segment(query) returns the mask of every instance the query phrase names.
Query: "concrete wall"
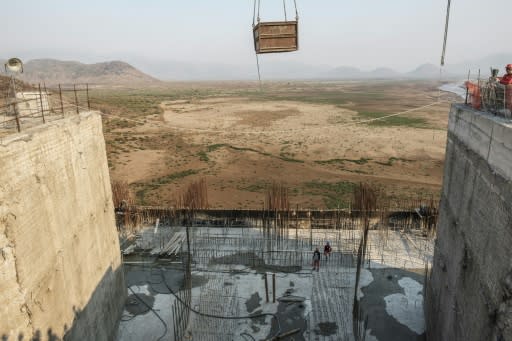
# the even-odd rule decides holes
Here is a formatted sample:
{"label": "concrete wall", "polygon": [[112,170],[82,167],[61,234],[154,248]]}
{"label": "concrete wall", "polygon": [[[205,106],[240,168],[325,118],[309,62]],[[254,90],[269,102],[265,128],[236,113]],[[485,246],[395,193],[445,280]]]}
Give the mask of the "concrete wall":
{"label": "concrete wall", "polygon": [[49,106],[48,95],[45,91],[40,94],[39,92],[20,92],[16,94],[16,99],[23,101],[17,105],[18,112],[20,116],[30,116],[32,115],[37,116],[41,116],[42,111],[49,111]]}
{"label": "concrete wall", "polygon": [[89,112],[74,117],[53,122],[0,140],[0,335],[16,341],[21,334],[25,339],[106,340],[113,339],[124,303],[125,293],[117,233],[115,225],[112,198],[101,119],[98,114]]}
{"label": "concrete wall", "polygon": [[479,341],[512,340],[512,121],[498,118],[492,115],[476,111],[461,105],[453,105],[450,114],[443,189],[440,210],[440,219],[431,278],[428,286],[426,299],[428,340],[450,340]]}

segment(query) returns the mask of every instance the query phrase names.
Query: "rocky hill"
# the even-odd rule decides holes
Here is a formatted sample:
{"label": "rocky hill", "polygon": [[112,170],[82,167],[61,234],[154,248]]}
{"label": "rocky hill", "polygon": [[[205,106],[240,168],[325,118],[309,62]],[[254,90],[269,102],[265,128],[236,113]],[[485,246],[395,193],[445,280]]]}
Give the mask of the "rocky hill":
{"label": "rocky hill", "polygon": [[81,84],[88,83],[92,85],[136,86],[139,85],[157,85],[160,81],[138,70],[129,64],[121,61],[114,61],[92,64],[88,64],[72,61],[62,61],[51,59],[37,59],[28,61],[24,65],[24,72],[19,78],[29,83],[35,84],[44,82],[48,85],[65,84]]}
{"label": "rocky hill", "polygon": [[[2,75],[0,75],[0,97],[2,97],[6,96],[10,85],[10,77]],[[34,90],[35,88],[24,82],[17,80],[16,81],[16,88],[19,92],[21,90],[25,91],[30,90]]]}

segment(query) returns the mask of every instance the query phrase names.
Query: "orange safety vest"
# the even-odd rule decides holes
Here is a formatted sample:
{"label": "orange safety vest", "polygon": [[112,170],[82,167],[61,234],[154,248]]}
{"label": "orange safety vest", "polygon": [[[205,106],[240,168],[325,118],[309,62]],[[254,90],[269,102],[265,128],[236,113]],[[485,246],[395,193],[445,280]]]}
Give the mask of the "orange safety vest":
{"label": "orange safety vest", "polygon": [[465,84],[469,94],[471,95],[471,103],[472,107],[476,109],[480,109],[481,107],[481,98],[480,89],[477,84],[471,83],[473,82],[466,81]]}
{"label": "orange safety vest", "polygon": [[512,84],[512,75],[507,74],[502,77],[501,76],[500,82],[501,84],[506,85]]}
{"label": "orange safety vest", "polygon": [[507,108],[512,111],[512,83],[506,85],[506,96],[505,94],[506,108]]}

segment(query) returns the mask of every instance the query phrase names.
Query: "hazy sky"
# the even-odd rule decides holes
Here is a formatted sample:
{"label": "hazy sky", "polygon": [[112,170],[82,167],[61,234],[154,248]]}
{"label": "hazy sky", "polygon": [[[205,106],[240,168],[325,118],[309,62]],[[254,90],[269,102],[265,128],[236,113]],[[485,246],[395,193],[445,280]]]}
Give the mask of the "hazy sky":
{"label": "hazy sky", "polygon": [[[44,0],[16,0],[2,4],[0,15],[0,58],[18,56],[25,60],[42,57],[90,62],[110,60],[144,60],[206,62],[244,65],[254,63],[252,32],[253,0],[247,0]],[[353,66],[368,70],[380,66],[390,67],[400,71],[407,71],[425,62],[438,64],[441,52],[447,0],[296,0],[299,10],[300,52],[261,57],[270,60],[287,60],[316,65]],[[512,51],[510,19],[512,0],[453,0],[446,63],[455,63],[496,53],[508,53]],[[261,0],[261,20],[284,19],[282,0]],[[289,16],[293,16],[293,0],[286,0]]]}

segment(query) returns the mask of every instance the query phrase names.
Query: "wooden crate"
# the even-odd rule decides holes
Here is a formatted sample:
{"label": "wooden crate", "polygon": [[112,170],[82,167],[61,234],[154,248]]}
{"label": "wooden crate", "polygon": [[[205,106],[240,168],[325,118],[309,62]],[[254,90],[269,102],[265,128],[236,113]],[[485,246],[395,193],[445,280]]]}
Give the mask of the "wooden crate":
{"label": "wooden crate", "polygon": [[253,29],[255,51],[259,54],[263,53],[289,52],[298,50],[298,21],[285,21],[283,22],[259,22]]}

